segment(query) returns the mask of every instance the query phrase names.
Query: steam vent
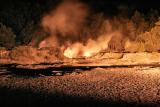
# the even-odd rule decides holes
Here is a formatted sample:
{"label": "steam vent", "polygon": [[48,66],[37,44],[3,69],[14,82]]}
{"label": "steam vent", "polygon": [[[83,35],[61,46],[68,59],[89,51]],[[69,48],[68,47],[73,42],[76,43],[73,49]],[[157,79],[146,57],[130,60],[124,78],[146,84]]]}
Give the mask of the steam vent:
{"label": "steam vent", "polygon": [[85,107],[160,107],[160,24],[160,4],[155,0],[103,0],[13,0],[1,0],[0,3],[0,107],[9,107],[13,106],[18,107],[37,107],[41,106],[48,107],[78,107],[76,106]]}

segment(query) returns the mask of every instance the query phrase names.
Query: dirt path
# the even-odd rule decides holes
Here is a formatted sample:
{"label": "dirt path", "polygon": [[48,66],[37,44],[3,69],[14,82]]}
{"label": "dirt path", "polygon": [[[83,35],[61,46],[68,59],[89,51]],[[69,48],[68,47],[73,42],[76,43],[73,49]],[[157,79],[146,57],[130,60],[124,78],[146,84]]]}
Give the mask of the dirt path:
{"label": "dirt path", "polygon": [[73,73],[68,75],[60,76],[43,76],[39,77],[23,76],[13,74],[9,74],[0,76],[0,103],[2,106],[14,106],[12,105],[21,106],[27,106],[27,107],[40,105],[47,106],[51,105],[56,106],[54,105],[63,106],[81,106],[85,107],[92,106],[123,106],[127,107],[148,106],[159,107],[160,99],[160,68],[124,68],[104,69],[99,68],[88,71],[86,71],[80,74]]}

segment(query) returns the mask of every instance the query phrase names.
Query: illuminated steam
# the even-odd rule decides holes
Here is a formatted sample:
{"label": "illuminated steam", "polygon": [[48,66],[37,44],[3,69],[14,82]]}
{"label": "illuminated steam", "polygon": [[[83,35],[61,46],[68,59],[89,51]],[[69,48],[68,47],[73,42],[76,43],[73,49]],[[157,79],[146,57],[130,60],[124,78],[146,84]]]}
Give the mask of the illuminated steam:
{"label": "illuminated steam", "polygon": [[42,25],[47,32],[49,32],[50,36],[45,39],[45,40],[40,43],[39,47],[58,47],[62,49],[63,48],[67,48],[66,45],[68,43],[78,41],[78,40],[80,37],[78,35],[81,31],[86,21],[86,19],[88,15],[88,9],[86,5],[77,1],[73,1],[74,0],[70,1],[65,1],[60,4],[56,9],[52,11],[48,14],[43,17],[42,21]]}
{"label": "illuminated steam", "polygon": [[64,2],[59,5],[56,9],[50,12],[51,13],[42,18],[42,26],[47,30],[53,35],[65,37],[73,36],[77,36],[81,30],[85,22],[85,20],[88,14],[88,10],[86,6],[83,4],[76,1],[67,1],[69,2]]}
{"label": "illuminated steam", "polygon": [[[95,27],[93,27],[97,25],[96,24],[90,28],[87,22],[88,21],[88,17],[91,17],[89,13],[89,10],[86,5],[76,0],[75,1],[71,0],[73,1],[65,1],[58,5],[57,8],[52,11],[48,14],[43,17],[42,20],[42,25],[45,30],[49,33],[49,36],[42,41],[39,45],[40,48],[45,47],[54,47],[59,48],[62,52],[63,50],[64,56],[65,56],[69,58],[84,57],[90,57],[104,50],[114,49],[118,51],[120,51],[124,49],[125,48],[130,48],[131,44],[131,41],[135,39],[135,35],[136,35],[134,23],[127,19],[119,18],[121,19],[112,18],[114,19],[108,19],[103,22],[101,26]],[[82,34],[82,32],[87,29],[87,33]],[[92,32],[93,33],[88,33],[88,32]],[[94,24],[94,19],[93,22]]]}

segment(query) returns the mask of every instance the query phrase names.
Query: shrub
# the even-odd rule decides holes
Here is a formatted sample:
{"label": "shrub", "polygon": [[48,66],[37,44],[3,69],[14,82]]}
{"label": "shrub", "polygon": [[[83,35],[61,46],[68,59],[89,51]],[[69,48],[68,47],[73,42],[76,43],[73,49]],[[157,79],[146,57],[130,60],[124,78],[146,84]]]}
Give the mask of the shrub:
{"label": "shrub", "polygon": [[159,45],[160,39],[160,25],[156,25],[156,26],[152,28],[149,32],[146,32],[142,34],[137,37],[137,42],[143,42],[145,45],[145,50],[150,52],[155,51],[159,51],[160,49],[160,43]]}
{"label": "shrub", "polygon": [[44,30],[37,25],[33,23],[35,22],[32,21],[30,22],[28,22],[24,28],[22,30],[20,34],[21,36],[21,43],[27,45],[36,46],[37,47],[39,43],[39,42],[43,40],[43,38],[47,36],[46,32],[44,32]]}
{"label": "shrub", "polygon": [[154,26],[150,31],[147,31],[138,35],[135,36],[135,40],[129,44],[131,46],[127,47],[127,48],[126,50],[130,52],[145,52],[143,51],[150,52],[155,52],[160,50],[160,43],[159,45],[160,39],[160,25],[158,25]]}
{"label": "shrub", "polygon": [[136,29],[136,35],[138,35],[145,32],[145,31],[149,30],[149,24],[144,18],[144,14],[143,16],[140,12],[136,11],[135,12],[133,16],[132,16],[131,20],[134,24]]}
{"label": "shrub", "polygon": [[0,45],[1,47],[12,48],[15,44],[15,39],[16,35],[13,33],[11,28],[6,26],[1,23],[0,24]]}

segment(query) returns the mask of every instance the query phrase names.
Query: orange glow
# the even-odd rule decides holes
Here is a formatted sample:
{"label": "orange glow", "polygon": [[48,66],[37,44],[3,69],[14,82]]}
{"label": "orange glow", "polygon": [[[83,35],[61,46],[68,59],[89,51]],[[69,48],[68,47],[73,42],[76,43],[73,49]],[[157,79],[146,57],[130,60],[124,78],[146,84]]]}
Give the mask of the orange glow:
{"label": "orange glow", "polygon": [[90,57],[98,53],[103,50],[107,49],[108,47],[108,43],[112,37],[112,33],[111,35],[103,35],[101,36],[96,40],[89,39],[86,45],[84,45],[81,43],[79,43],[71,44],[69,48],[68,46],[67,48],[64,52],[64,56],[68,57],[69,58],[84,57]]}
{"label": "orange glow", "polygon": [[[125,38],[127,38],[124,34],[128,33],[128,31],[124,32],[122,24],[117,21],[108,19],[109,20],[104,20],[102,25],[94,28],[95,24],[92,26],[85,22],[89,19],[87,19],[89,16],[89,10],[86,5],[77,1],[65,1],[67,2],[62,2],[57,8],[42,18],[42,25],[44,29],[48,32],[49,32],[49,36],[42,41],[39,45],[40,48],[45,47],[54,47],[58,48],[62,51],[64,56],[69,58],[90,57],[91,57],[102,51],[109,49],[113,47],[114,48],[119,45],[123,45],[123,41],[125,41],[126,43]],[[130,48],[130,41],[126,41],[128,42],[125,44],[125,48]],[[99,31],[98,32],[94,29],[98,29]],[[121,47],[123,46],[118,46]]]}

